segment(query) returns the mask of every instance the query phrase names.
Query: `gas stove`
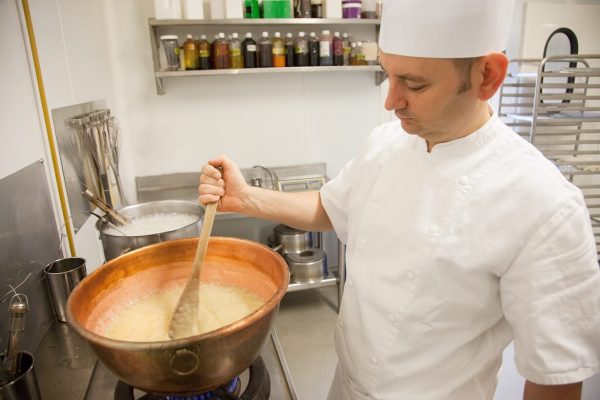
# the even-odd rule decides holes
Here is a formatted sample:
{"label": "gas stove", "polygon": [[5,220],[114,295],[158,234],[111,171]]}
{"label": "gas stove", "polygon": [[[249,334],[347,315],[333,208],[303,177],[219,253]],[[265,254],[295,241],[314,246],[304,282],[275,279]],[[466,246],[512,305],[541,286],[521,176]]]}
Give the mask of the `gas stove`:
{"label": "gas stove", "polygon": [[[176,396],[169,397],[145,393],[124,383],[99,361],[86,341],[66,324],[53,323],[35,353],[35,368],[38,384],[44,400],[160,400],[181,400]],[[282,349],[275,328],[263,347],[259,356],[251,366],[237,377],[233,390],[229,391],[230,382],[219,388],[212,394],[197,394],[196,400],[265,400],[269,399],[280,400],[294,400],[298,399]]]}

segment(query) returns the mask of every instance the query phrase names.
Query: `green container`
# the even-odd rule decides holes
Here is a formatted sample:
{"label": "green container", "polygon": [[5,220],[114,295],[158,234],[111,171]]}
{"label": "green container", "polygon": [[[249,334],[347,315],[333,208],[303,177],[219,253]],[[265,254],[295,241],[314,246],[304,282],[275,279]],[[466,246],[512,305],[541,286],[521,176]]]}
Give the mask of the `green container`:
{"label": "green container", "polygon": [[289,0],[263,0],[263,18],[291,18],[292,14],[291,5]]}
{"label": "green container", "polygon": [[259,5],[258,0],[244,0],[244,17],[247,18],[253,19],[254,18],[260,18],[260,9]]}
{"label": "green container", "polygon": [[263,8],[263,17],[266,18],[278,18],[278,1],[276,0],[264,0],[262,4]]}

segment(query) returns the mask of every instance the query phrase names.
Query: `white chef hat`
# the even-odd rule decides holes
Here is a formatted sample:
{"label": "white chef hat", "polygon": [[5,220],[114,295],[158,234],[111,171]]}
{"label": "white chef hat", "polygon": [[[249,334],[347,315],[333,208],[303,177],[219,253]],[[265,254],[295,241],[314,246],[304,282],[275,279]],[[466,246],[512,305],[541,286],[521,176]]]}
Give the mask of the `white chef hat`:
{"label": "white chef hat", "polygon": [[476,57],[505,50],[512,20],[514,0],[388,0],[384,2],[379,40],[380,49],[385,53],[417,57],[440,58],[457,58]]}

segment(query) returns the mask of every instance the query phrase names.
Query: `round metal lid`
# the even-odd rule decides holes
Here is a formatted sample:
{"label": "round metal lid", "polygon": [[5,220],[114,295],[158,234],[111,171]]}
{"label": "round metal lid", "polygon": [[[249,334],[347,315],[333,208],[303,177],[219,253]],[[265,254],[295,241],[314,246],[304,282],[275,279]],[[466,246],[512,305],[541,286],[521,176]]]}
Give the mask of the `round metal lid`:
{"label": "round metal lid", "polygon": [[325,256],[324,250],[317,248],[312,248],[298,253],[287,253],[286,258],[290,261],[297,264],[300,263],[313,263],[322,260]]}
{"label": "round metal lid", "polygon": [[276,226],[275,225],[274,231],[279,234],[284,235],[290,235],[301,234],[306,233],[306,231],[300,230],[289,226],[284,224],[280,224]]}

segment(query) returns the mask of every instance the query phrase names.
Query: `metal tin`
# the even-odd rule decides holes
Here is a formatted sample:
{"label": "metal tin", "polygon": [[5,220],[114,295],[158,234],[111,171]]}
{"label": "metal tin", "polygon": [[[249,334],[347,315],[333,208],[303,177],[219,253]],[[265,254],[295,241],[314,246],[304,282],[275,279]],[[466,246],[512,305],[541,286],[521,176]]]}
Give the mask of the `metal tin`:
{"label": "metal tin", "polygon": [[33,400],[40,400],[41,397],[34,369],[34,358],[32,354],[22,351],[20,359],[20,371],[22,371],[16,378],[4,385],[0,386],[0,400],[20,400],[24,399]]}
{"label": "metal tin", "polygon": [[309,232],[293,228],[283,224],[281,224],[274,227],[274,240],[275,250],[284,255],[290,253],[300,253],[312,247],[312,240],[311,233]]}
{"label": "metal tin", "polygon": [[51,296],[53,308],[58,321],[63,322],[67,322],[66,315],[66,307],[68,298],[70,294],[80,281],[84,279],[87,275],[86,266],[86,260],[79,257],[71,257],[53,261],[44,268],[45,274]]}

